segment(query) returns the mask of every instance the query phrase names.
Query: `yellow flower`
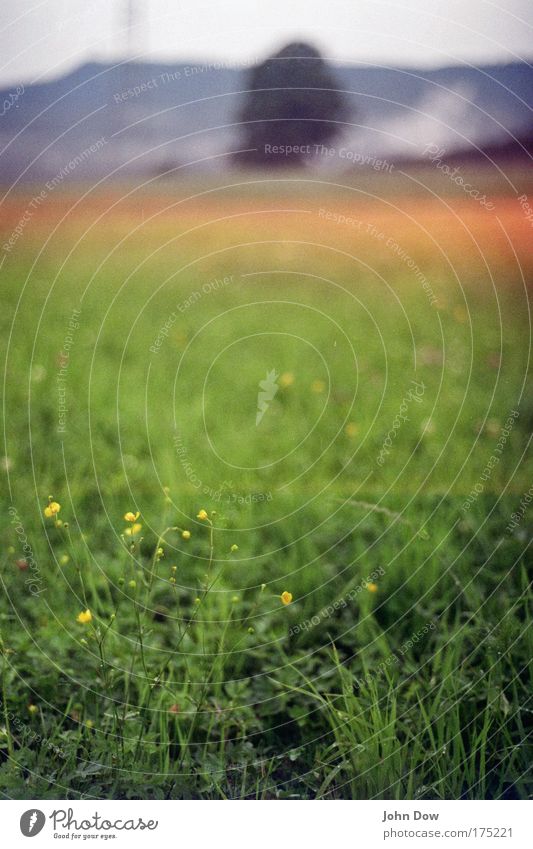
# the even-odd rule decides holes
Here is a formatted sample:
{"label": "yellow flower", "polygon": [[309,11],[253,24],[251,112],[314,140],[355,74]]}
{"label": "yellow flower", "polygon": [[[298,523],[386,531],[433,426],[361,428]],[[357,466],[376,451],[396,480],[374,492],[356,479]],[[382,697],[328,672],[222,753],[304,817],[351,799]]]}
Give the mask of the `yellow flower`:
{"label": "yellow flower", "polygon": [[345,428],[345,432],[348,437],[351,438],[355,437],[357,434],[359,429],[357,425],[353,422],[349,422],[346,426]]}
{"label": "yellow flower", "polygon": [[38,707],[34,704],[29,704],[28,706],[28,710],[31,715],[35,715],[38,711]]}
{"label": "yellow flower", "polygon": [[125,529],[124,533],[127,535],[131,536],[137,534],[142,528],[142,524],[138,523],[134,523],[129,527]]}
{"label": "yellow flower", "polygon": [[191,537],[191,532],[188,530],[183,530],[181,535],[184,540],[189,540]]}
{"label": "yellow flower", "polygon": [[204,521],[208,519],[208,514],[206,510],[205,509],[201,509],[197,515],[197,518]]}
{"label": "yellow flower", "polygon": [[285,388],[291,386],[294,381],[294,375],[290,372],[286,372],[280,375],[279,381],[279,385]]}
{"label": "yellow flower", "polygon": [[367,590],[372,593],[376,593],[378,589],[378,585],[375,583],[372,582],[367,585]]}
{"label": "yellow flower", "polygon": [[127,511],[124,516],[124,520],[129,522],[134,523],[136,522],[140,515],[140,513],[138,512],[134,513],[130,511]]}
{"label": "yellow flower", "polygon": [[285,591],[281,593],[280,598],[282,602],[284,605],[288,605],[292,602],[293,598],[292,594],[287,591]]}
{"label": "yellow flower", "polygon": [[238,551],[238,545],[236,544],[232,544],[230,550],[231,552],[235,552]]}
{"label": "yellow flower", "polygon": [[79,613],[77,617],[77,621],[81,624],[86,624],[91,622],[92,620],[92,615],[89,609],[86,609],[86,610]]}
{"label": "yellow flower", "polygon": [[70,558],[69,555],[65,554],[61,555],[61,556],[59,561],[61,565],[65,565],[69,562]]}
{"label": "yellow flower", "polygon": [[48,518],[55,516],[61,509],[61,505],[57,502],[51,500],[48,505],[44,509],[44,515]]}
{"label": "yellow flower", "polygon": [[317,379],[312,382],[311,387],[311,388],[313,392],[318,394],[323,393],[326,387],[325,381]]}

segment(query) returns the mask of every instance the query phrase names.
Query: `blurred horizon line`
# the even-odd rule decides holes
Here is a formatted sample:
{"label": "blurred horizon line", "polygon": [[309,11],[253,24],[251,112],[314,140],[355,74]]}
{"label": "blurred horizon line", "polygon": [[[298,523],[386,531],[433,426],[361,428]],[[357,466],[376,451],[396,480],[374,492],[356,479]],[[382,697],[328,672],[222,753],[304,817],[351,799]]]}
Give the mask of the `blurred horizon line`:
{"label": "blurred horizon line", "polygon": [[[165,55],[157,56],[142,54],[131,56],[112,57],[96,56],[79,59],[54,71],[48,71],[38,75],[30,75],[26,77],[14,77],[4,81],[0,75],[0,91],[6,90],[11,86],[19,84],[32,86],[56,81],[69,76],[85,67],[93,65],[112,69],[128,65],[141,66],[175,66],[197,68],[240,70],[251,68],[267,60],[276,61],[276,56],[266,53],[246,59],[228,59],[208,57],[178,56],[171,58]],[[528,57],[519,57],[512,60],[495,59],[477,63],[459,59],[441,64],[426,63],[380,62],[374,60],[356,59],[346,59],[327,55],[321,51],[322,59],[333,67],[344,68],[361,68],[396,71],[427,73],[456,68],[468,68],[481,70],[487,68],[500,68],[512,66],[533,67],[533,54]],[[291,39],[280,43],[280,48],[283,44],[291,43]]]}

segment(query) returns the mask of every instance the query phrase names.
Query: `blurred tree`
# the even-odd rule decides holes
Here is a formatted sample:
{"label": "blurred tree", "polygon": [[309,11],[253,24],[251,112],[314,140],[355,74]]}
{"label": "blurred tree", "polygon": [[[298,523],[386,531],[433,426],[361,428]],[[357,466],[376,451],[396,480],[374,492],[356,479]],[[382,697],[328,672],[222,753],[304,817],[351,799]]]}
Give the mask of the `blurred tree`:
{"label": "blurred tree", "polygon": [[[285,166],[300,164],[314,152],[313,144],[328,144],[340,130],[339,122],[347,119],[349,112],[345,97],[337,88],[336,82],[326,63],[318,51],[309,44],[294,42],[251,70],[247,98],[240,116],[242,122],[243,147],[251,150],[236,157],[239,162],[252,165]],[[283,147],[283,152],[272,152],[274,146]],[[288,147],[301,149],[286,153]]]}

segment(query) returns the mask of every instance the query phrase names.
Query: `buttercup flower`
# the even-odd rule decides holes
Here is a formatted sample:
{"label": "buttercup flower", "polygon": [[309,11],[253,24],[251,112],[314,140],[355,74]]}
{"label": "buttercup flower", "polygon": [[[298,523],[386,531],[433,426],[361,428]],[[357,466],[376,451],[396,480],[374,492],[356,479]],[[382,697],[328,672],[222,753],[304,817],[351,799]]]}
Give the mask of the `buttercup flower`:
{"label": "buttercup flower", "polygon": [[31,715],[35,715],[38,711],[38,707],[34,704],[29,704],[28,707],[28,711]]}
{"label": "buttercup flower", "polygon": [[238,549],[238,545],[234,544],[232,544],[230,550],[232,552],[236,552]]}
{"label": "buttercup flower", "polygon": [[77,617],[77,621],[81,624],[86,624],[91,622],[92,620],[92,615],[90,610],[86,608],[86,610],[79,613]]}
{"label": "buttercup flower", "polygon": [[61,511],[61,506],[57,501],[50,500],[48,505],[44,509],[44,514],[47,518],[51,518]]}
{"label": "buttercup flower", "polygon": [[129,522],[134,523],[136,522],[140,515],[140,513],[138,512],[134,513],[130,511],[127,511],[124,516],[124,520]]}
{"label": "buttercup flower", "polygon": [[205,509],[201,509],[197,515],[197,518],[204,521],[208,519],[208,514],[206,510]]}
{"label": "buttercup flower", "polygon": [[191,537],[191,532],[188,530],[184,530],[181,535],[184,540],[189,540]]}
{"label": "buttercup flower", "polygon": [[293,596],[290,592],[286,591],[285,591],[281,593],[280,598],[282,602],[284,605],[288,605],[292,602],[293,598]]}
{"label": "buttercup flower", "polygon": [[142,528],[142,524],[138,523],[134,523],[129,527],[125,529],[124,533],[127,535],[134,535],[138,533]]}
{"label": "buttercup flower", "polygon": [[372,593],[373,593],[377,592],[378,588],[378,584],[372,582],[367,585],[367,590]]}

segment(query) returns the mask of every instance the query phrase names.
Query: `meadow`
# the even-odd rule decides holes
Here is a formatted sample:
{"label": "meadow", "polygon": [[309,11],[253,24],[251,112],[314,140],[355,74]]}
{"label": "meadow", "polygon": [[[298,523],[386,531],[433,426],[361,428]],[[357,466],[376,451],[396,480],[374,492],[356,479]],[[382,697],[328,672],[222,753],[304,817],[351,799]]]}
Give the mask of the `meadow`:
{"label": "meadow", "polygon": [[160,182],[134,187],[55,189],[34,203],[42,188],[9,193],[1,209],[4,378],[1,643],[0,790],[5,798],[453,799],[528,798],[531,724],[529,540],[531,536],[529,445],[533,416],[528,288],[531,229],[513,192],[480,174],[495,201],[490,212],[430,171],[343,182],[290,174]]}

